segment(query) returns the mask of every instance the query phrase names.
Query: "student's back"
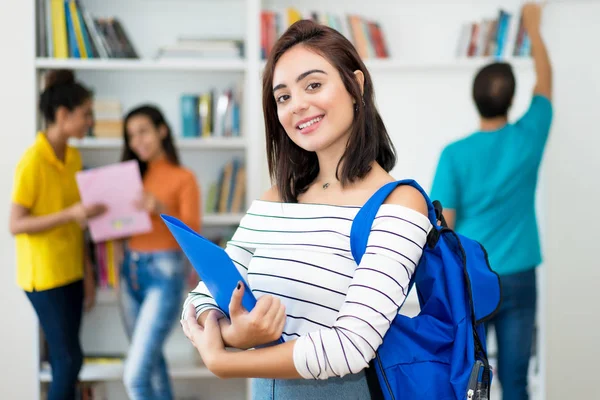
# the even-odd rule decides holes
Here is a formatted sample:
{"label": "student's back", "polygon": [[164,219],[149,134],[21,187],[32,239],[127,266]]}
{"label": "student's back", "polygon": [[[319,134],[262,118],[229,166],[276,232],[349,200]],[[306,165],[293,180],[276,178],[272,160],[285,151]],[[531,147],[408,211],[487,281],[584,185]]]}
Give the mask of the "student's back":
{"label": "student's back", "polygon": [[480,115],[480,131],[448,146],[442,153],[434,181],[431,197],[441,201],[448,224],[458,232],[480,242],[488,252],[491,268],[499,274],[502,287],[502,302],[499,310],[487,324],[494,327],[497,341],[497,372],[502,388],[504,400],[528,400],[527,377],[534,333],[537,298],[536,267],[542,262],[535,211],[535,198],[539,169],[552,119],[552,67],[540,32],[541,10],[540,4],[526,3],[522,11],[522,22],[531,41],[531,50],[536,76],[533,98],[528,111],[514,124],[508,123],[508,112],[513,103],[516,84],[511,67],[505,63],[493,63],[481,69],[476,76],[473,85],[473,98]]}
{"label": "student's back", "polygon": [[537,265],[541,262],[538,230],[535,213],[535,196],[539,169],[552,118],[552,105],[545,96],[535,95],[527,112],[515,123],[510,123],[495,131],[479,131],[448,146],[442,153],[433,186],[433,195],[444,199],[443,207],[456,210],[457,215],[455,230],[484,244],[489,253],[490,263],[498,273],[507,274]]}

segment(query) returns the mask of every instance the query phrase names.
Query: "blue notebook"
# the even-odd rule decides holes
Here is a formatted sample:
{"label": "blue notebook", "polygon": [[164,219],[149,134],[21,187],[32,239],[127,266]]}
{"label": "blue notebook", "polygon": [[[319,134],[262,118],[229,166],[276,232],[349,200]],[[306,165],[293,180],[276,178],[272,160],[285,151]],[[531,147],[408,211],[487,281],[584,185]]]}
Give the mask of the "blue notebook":
{"label": "blue notebook", "polygon": [[205,284],[221,310],[229,317],[229,305],[232,293],[240,281],[246,286],[242,300],[242,304],[246,310],[251,311],[256,303],[256,299],[245,281],[228,255],[223,249],[197,233],[175,217],[161,214],[162,218],[201,279]]}

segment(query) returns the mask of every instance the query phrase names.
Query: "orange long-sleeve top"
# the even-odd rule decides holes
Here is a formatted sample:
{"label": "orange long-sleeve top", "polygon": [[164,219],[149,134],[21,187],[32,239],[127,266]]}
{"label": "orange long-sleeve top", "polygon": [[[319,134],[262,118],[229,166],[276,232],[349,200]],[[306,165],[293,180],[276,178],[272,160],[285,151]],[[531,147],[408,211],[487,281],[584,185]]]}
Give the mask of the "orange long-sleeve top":
{"label": "orange long-sleeve top", "polygon": [[[193,172],[183,167],[175,165],[164,159],[150,162],[143,179],[144,190],[152,194],[166,209],[162,212],[177,218],[196,231],[200,230],[201,222],[200,199],[200,190]],[[159,215],[151,214],[152,230],[147,233],[130,237],[128,246],[131,250],[143,252],[174,250],[180,250],[179,246],[162,220]]]}

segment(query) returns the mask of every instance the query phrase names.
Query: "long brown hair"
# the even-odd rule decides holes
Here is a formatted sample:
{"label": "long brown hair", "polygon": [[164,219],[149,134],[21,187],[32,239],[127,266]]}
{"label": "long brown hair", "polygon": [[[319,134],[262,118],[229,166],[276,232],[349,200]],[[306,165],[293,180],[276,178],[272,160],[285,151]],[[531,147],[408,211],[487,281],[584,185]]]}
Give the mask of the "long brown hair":
{"label": "long brown hair", "polygon": [[178,153],[173,141],[171,130],[163,114],[157,107],[150,105],[142,105],[130,111],[125,117],[123,127],[123,135],[124,143],[121,160],[123,161],[136,160],[138,163],[142,177],[144,175],[148,167],[147,163],[140,159],[131,148],[127,132],[127,123],[132,117],[142,115],[150,119],[155,128],[162,126],[166,127],[167,133],[161,142],[162,148],[168,161],[175,165],[180,165]]}
{"label": "long brown hair", "polygon": [[[376,161],[388,172],[394,167],[396,160],[395,150],[383,122],[375,105],[375,98],[371,76],[354,47],[344,36],[335,30],[308,20],[301,20],[292,25],[288,29],[275,44],[265,66],[263,78],[263,105],[269,173],[276,184],[283,202],[297,202],[298,195],[304,193],[320,172],[316,153],[307,151],[296,145],[287,135],[278,118],[276,102],[272,94],[274,69],[277,62],[286,51],[300,44],[316,52],[328,60],[337,70],[347,91],[356,100],[353,124],[347,146],[338,166],[336,176],[343,185],[364,178],[371,168],[372,161]],[[354,73],[357,69],[364,73],[364,88],[362,93]]]}

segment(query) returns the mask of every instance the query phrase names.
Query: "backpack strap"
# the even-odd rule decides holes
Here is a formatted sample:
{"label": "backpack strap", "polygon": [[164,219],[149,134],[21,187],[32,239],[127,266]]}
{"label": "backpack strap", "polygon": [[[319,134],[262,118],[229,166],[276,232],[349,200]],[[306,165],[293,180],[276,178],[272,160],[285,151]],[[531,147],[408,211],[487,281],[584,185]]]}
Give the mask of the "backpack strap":
{"label": "backpack strap", "polygon": [[415,181],[411,179],[407,179],[388,183],[383,186],[376,192],[372,196],[363,206],[359,211],[354,219],[351,229],[350,241],[351,245],[351,251],[355,261],[359,264],[366,250],[368,239],[374,219],[380,207],[392,191],[397,187],[403,185],[408,185],[418,190],[423,196],[427,203],[428,213],[428,217],[435,229],[431,230],[430,236],[428,236],[428,244],[430,241],[430,237],[437,242],[437,238],[439,238],[439,228],[437,224],[438,216],[438,211],[441,216],[441,207],[435,207],[422,187]]}
{"label": "backpack strap", "polygon": [[[437,224],[437,220],[441,214],[441,208],[435,207],[424,190],[413,180],[400,180],[402,181],[391,182],[381,187],[363,206],[356,215],[352,224],[350,237],[351,251],[356,263],[359,264],[365,252],[372,225],[376,215],[380,207],[392,191],[397,187],[401,185],[409,185],[418,190],[423,196],[427,202],[428,214],[428,218],[435,228],[430,231],[428,238],[428,244],[431,236],[435,237],[435,243],[439,237],[439,228]],[[377,368],[374,360],[371,360],[370,365],[365,371],[370,394],[372,400],[384,400],[385,398],[376,372]]]}

